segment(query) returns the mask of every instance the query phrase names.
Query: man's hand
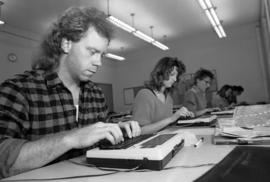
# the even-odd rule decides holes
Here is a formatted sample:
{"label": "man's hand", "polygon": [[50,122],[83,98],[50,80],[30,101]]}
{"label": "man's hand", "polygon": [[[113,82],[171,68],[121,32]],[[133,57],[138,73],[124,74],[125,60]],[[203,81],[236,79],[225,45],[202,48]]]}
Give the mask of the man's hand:
{"label": "man's hand", "polygon": [[175,114],[179,115],[177,116],[180,117],[180,116],[187,117],[194,117],[194,113],[190,111],[185,107],[182,107],[178,110],[177,110]]}
{"label": "man's hand", "polygon": [[[67,145],[71,148],[83,148],[88,147],[93,145],[97,142],[103,139],[105,139],[109,140],[112,144],[116,144],[119,143],[124,140],[122,132],[118,124],[117,124],[99,122],[82,128],[71,130],[72,131],[66,133],[66,135],[65,140]],[[132,136],[138,133],[138,127],[135,123],[131,122],[133,124],[130,124],[131,131],[129,130],[130,133],[132,130]],[[128,128],[128,125],[123,127]]]}
{"label": "man's hand", "polygon": [[138,136],[141,134],[141,128],[138,123],[137,121],[126,121],[124,122],[120,122],[118,123],[120,128],[121,128],[125,129],[127,136],[130,138]]}

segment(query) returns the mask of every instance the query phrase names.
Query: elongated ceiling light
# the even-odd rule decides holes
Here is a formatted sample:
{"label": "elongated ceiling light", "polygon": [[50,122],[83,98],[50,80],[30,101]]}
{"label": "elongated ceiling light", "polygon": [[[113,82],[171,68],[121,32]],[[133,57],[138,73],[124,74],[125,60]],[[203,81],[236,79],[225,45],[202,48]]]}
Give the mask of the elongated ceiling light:
{"label": "elongated ceiling light", "polygon": [[117,60],[122,61],[126,60],[125,59],[125,58],[120,56],[109,53],[105,54],[106,57]]}
{"label": "elongated ceiling light", "polygon": [[6,24],[5,23],[4,21],[1,17],[1,6],[4,4],[1,0],[0,3],[0,25]]}
{"label": "elongated ceiling light", "polygon": [[115,25],[130,33],[139,38],[163,50],[168,50],[169,48],[165,45],[157,41],[153,38],[147,35],[133,27],[126,23],[118,19],[111,15],[108,15],[107,20],[114,24]]}
{"label": "elongated ceiling light", "polygon": [[213,5],[210,0],[198,0],[199,3],[201,7],[204,11],[217,34],[219,38],[225,38],[226,36],[226,34],[216,13],[215,10],[216,9]]}

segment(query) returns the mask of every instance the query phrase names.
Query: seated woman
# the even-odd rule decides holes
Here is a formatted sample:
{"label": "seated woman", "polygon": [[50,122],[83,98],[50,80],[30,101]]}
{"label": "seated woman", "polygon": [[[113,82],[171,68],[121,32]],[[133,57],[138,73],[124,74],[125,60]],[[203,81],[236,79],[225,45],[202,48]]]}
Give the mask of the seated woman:
{"label": "seated woman", "polygon": [[211,101],[212,107],[218,107],[222,110],[226,110],[232,108],[229,103],[229,98],[231,97],[232,91],[232,87],[229,85],[224,85],[221,89],[217,91],[217,93],[213,95],[213,97]]}
{"label": "seated woman", "polygon": [[194,76],[194,84],[191,89],[188,90],[185,94],[184,101],[183,105],[188,108],[188,110],[192,111],[195,115],[196,116],[200,116],[206,114],[207,112],[211,112],[215,110],[221,110],[217,108],[207,108],[206,90],[210,87],[211,83],[212,79],[213,81],[214,76],[212,72],[206,69],[201,68],[201,69],[196,72]]}
{"label": "seated woman", "polygon": [[150,81],[145,84],[146,88],[140,90],[137,95],[134,102],[133,111],[133,120],[138,121],[141,127],[142,134],[147,134],[154,133],[162,129],[172,123],[176,121],[180,116],[187,117],[185,116],[194,117],[193,113],[189,111],[184,107],[182,107],[173,114],[173,101],[171,95],[173,84],[178,81],[179,76],[185,72],[185,65],[181,61],[176,58],[169,57],[161,58],[151,73]]}

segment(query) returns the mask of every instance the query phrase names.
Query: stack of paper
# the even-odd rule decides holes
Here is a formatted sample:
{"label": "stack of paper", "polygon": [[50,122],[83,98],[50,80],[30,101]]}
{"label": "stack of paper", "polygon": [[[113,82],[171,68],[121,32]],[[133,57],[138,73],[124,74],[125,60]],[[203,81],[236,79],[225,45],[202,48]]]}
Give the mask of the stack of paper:
{"label": "stack of paper", "polygon": [[221,136],[237,138],[249,138],[266,137],[270,137],[270,132],[268,131],[260,131],[248,129],[246,129],[239,127],[226,127],[221,129],[220,134]]}
{"label": "stack of paper", "polygon": [[216,128],[215,136],[214,134],[213,139],[213,143],[216,144],[244,144],[263,145],[270,144],[270,132],[268,128],[267,130],[263,129],[261,130],[257,128],[258,129],[247,129],[234,126],[236,127],[232,127]]}
{"label": "stack of paper", "polygon": [[266,105],[262,105],[244,106],[240,106],[235,109],[234,115],[233,117],[236,122],[236,125],[242,127],[250,128],[266,126],[270,126],[270,104]]}

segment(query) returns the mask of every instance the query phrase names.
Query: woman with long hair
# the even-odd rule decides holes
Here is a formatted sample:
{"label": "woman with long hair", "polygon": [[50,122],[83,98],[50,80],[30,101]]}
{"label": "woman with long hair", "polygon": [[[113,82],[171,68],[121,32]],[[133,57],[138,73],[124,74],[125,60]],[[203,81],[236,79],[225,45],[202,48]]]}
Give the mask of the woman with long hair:
{"label": "woman with long hair", "polygon": [[174,113],[173,112],[173,101],[171,95],[173,88],[174,83],[178,81],[180,76],[185,72],[185,65],[178,58],[166,57],[162,57],[157,64],[151,73],[149,81],[145,83],[145,88],[140,90],[136,96],[133,108],[133,120],[138,121],[140,125],[142,130],[142,134],[154,133],[162,129],[172,123],[178,120],[179,116],[193,116],[193,113],[189,111],[184,107],[181,108]]}

